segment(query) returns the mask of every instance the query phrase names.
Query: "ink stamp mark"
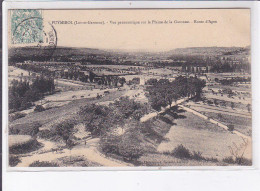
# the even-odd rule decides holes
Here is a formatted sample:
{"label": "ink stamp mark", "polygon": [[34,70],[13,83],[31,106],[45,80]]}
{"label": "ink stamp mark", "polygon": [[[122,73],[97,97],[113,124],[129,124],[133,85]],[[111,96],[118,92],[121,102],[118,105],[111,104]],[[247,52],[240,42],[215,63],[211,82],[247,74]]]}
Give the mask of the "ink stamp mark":
{"label": "ink stamp mark", "polygon": [[13,10],[12,16],[11,18],[12,22],[11,26],[12,38],[12,43],[14,44],[21,45],[25,46],[29,48],[33,48],[34,52],[34,57],[42,56],[45,60],[49,60],[52,56],[56,48],[57,44],[57,33],[55,29],[52,24],[48,22],[44,22],[40,10]]}
{"label": "ink stamp mark", "polygon": [[43,42],[44,35],[43,32],[43,21],[42,14],[41,10],[25,9],[19,10],[21,9],[17,10],[12,10],[11,13],[11,22],[12,42],[14,44],[29,44],[34,43]]}

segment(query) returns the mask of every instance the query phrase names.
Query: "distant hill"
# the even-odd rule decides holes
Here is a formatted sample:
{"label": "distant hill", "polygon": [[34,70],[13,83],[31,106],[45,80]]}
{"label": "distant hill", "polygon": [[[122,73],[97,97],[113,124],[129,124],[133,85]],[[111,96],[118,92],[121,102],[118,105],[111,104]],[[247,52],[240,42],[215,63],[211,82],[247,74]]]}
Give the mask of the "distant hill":
{"label": "distant hill", "polygon": [[54,60],[67,61],[78,60],[85,61],[93,58],[88,57],[89,55],[98,56],[103,56],[107,58],[112,57],[114,58],[118,56],[126,56],[137,59],[137,61],[139,57],[141,61],[142,59],[149,60],[151,56],[158,59],[158,60],[162,59],[175,57],[176,55],[189,56],[197,56],[201,55],[210,56],[219,56],[223,55],[228,56],[234,55],[238,56],[239,55],[243,56],[245,55],[249,55],[250,51],[250,47],[202,47],[180,48],[169,51],[163,52],[134,52],[136,53],[121,51],[96,49],[90,48],[80,48],[62,47],[58,47],[55,49],[50,49],[44,50],[38,47],[23,47],[13,48],[9,49],[9,62],[22,62],[26,60],[43,61],[48,61],[54,59]]}
{"label": "distant hill", "polygon": [[[102,50],[98,49],[84,48],[80,48],[62,47],[56,47],[53,53],[53,56],[68,55],[77,55],[96,54],[106,54],[109,52]],[[38,52],[43,50],[38,47],[16,47],[14,48],[10,48],[9,51],[9,55],[10,57],[14,56],[25,55],[27,56],[40,54]]]}
{"label": "distant hill", "polygon": [[78,57],[83,57],[89,55],[106,55],[110,54],[106,51],[97,49],[85,48],[79,48],[61,47],[57,47],[54,49],[49,49],[43,50],[42,48],[36,47],[17,47],[15,48],[10,48],[9,51],[9,57],[10,61],[19,61],[32,60],[39,61],[55,59],[61,57],[65,58]]}
{"label": "distant hill", "polygon": [[183,48],[179,48],[172,50],[167,53],[170,55],[208,55],[215,55],[213,56],[222,55],[228,55],[245,54],[249,54],[250,50],[250,47],[248,46],[246,47],[199,47]]}

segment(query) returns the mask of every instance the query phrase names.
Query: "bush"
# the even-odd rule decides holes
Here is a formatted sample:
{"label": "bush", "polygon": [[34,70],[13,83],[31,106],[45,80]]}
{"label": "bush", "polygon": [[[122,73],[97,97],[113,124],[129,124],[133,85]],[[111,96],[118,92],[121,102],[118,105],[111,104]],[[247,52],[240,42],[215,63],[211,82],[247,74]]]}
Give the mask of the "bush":
{"label": "bush", "polygon": [[109,107],[105,106],[102,106],[93,104],[89,104],[81,108],[79,115],[84,124],[85,124],[86,130],[90,132],[92,136],[99,136],[109,129],[114,125],[115,125],[116,121],[115,119],[119,120],[120,118],[117,114],[117,112],[112,112],[112,111]]}
{"label": "bush", "polygon": [[123,160],[126,161],[134,162],[135,161],[142,156],[144,152],[144,148],[142,147],[140,139],[139,140],[138,135],[132,132],[126,132],[125,134],[121,136],[117,136],[112,134],[104,136],[101,140],[100,143],[101,150],[107,155],[111,155],[112,154],[122,157]]}
{"label": "bush", "polygon": [[207,160],[207,159],[203,157],[201,152],[197,151],[199,152],[193,152],[192,159],[200,161],[201,160]]}
{"label": "bush", "polygon": [[199,152],[193,151],[193,153],[192,153],[186,148],[182,145],[180,145],[178,146],[171,152],[167,151],[163,153],[167,155],[171,155],[178,158],[183,159],[188,159],[200,161],[205,161],[218,162],[218,159],[217,158],[213,158],[203,157],[201,152],[197,151]]}
{"label": "bush", "polygon": [[239,157],[238,159],[237,157],[235,162],[240,165],[245,166],[251,166],[252,164],[252,160],[247,159],[243,157]]}
{"label": "bush", "polygon": [[32,122],[34,123],[22,124],[18,124],[10,127],[9,130],[9,134],[15,134],[24,135],[28,135],[35,136],[39,131],[39,127],[41,127],[41,124],[37,122]]}
{"label": "bush", "polygon": [[32,163],[28,166],[31,167],[58,167],[60,166],[56,163],[44,161],[36,161]]}
{"label": "bush", "polygon": [[20,162],[22,161],[18,158],[20,157],[14,156],[9,156],[9,166],[14,167],[15,166]]}
{"label": "bush", "polygon": [[36,105],[34,111],[36,112],[40,112],[45,111],[45,108],[41,105]]}
{"label": "bush", "polygon": [[228,129],[229,131],[233,131],[234,130],[234,126],[235,125],[232,124],[228,125]]}
{"label": "bush", "polygon": [[218,113],[217,116],[219,119],[223,118],[222,114],[220,113]]}
{"label": "bush", "polygon": [[14,115],[10,115],[9,120],[11,122],[15,120],[26,116],[26,114],[21,112],[17,112],[19,113],[15,113]]}
{"label": "bush", "polygon": [[238,157],[234,159],[231,155],[230,157],[223,158],[223,159],[222,161],[229,164],[235,164],[243,166],[250,166],[252,165],[252,161],[243,157]]}
{"label": "bush", "polygon": [[182,144],[178,146],[173,150],[172,155],[178,158],[179,158],[183,159],[181,158],[190,159],[192,158],[192,155],[188,149],[186,148],[182,145]]}
{"label": "bush", "polygon": [[44,129],[44,130],[39,131],[38,136],[43,139],[50,139],[56,136],[56,134],[52,131],[48,129]]}
{"label": "bush", "polygon": [[234,164],[235,162],[232,156],[224,158],[223,159],[222,161],[229,164]]}
{"label": "bush", "polygon": [[70,146],[70,144],[69,140],[73,134],[74,130],[75,121],[71,120],[66,120],[68,121],[64,121],[58,124],[54,127],[54,134],[60,137],[65,141],[66,145],[66,146]]}
{"label": "bush", "polygon": [[27,141],[22,143],[15,144],[11,146],[9,146],[9,153],[14,154],[22,154],[34,151],[38,149],[42,146],[39,142],[34,139],[31,139]]}

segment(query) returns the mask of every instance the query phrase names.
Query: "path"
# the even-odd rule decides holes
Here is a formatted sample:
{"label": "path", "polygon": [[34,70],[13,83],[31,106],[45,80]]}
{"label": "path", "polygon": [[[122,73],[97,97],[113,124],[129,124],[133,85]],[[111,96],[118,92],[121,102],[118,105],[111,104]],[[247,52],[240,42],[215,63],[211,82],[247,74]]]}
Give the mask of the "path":
{"label": "path", "polygon": [[198,110],[202,112],[204,111],[207,112],[221,113],[222,115],[223,113],[229,115],[240,117],[252,118],[251,113],[246,112],[248,111],[242,110],[237,110],[239,109],[233,110],[227,109],[213,106],[209,106],[200,104],[190,104],[189,106],[192,108],[196,109],[194,110]]}
{"label": "path", "polygon": [[[213,119],[209,118],[206,116],[194,110],[182,105],[180,105],[178,106],[185,110],[194,114],[195,115],[196,115],[212,123],[217,125],[217,126],[221,127],[226,130],[228,131],[228,126],[225,125],[220,122],[217,121]],[[243,134],[235,130],[233,131],[231,131],[235,134],[236,134],[241,137],[246,139],[251,140],[251,137]]]}
{"label": "path", "polygon": [[145,122],[157,116],[162,113],[163,113],[168,109],[171,107],[173,107],[184,102],[188,100],[190,98],[185,98],[181,99],[175,102],[173,102],[171,106],[169,105],[161,110],[160,112],[154,112],[144,115],[140,120],[141,122]]}
{"label": "path", "polygon": [[246,100],[239,99],[238,97],[236,98],[230,98],[225,95],[221,96],[217,95],[208,94],[206,95],[207,99],[216,99],[232,102],[241,103],[247,105],[247,104],[251,104],[251,98],[246,98]]}
{"label": "path", "polygon": [[[132,164],[127,163],[113,159],[106,157],[97,150],[96,147],[98,140],[99,139],[90,139],[85,146],[82,144],[75,147],[71,150],[67,149],[63,149],[62,151],[56,152],[52,152],[52,150],[47,151],[41,154],[37,152],[29,153],[31,154],[24,157],[20,157],[21,161],[22,162],[18,163],[17,167],[26,167],[30,165],[32,163],[36,161],[48,161],[48,162],[57,160],[59,158],[70,156],[83,156],[86,160],[91,162],[100,164],[102,166],[111,167],[128,166],[132,166]],[[50,143],[50,141],[43,141],[40,142],[45,144],[44,148],[41,151],[55,148],[53,146],[54,143]]]}

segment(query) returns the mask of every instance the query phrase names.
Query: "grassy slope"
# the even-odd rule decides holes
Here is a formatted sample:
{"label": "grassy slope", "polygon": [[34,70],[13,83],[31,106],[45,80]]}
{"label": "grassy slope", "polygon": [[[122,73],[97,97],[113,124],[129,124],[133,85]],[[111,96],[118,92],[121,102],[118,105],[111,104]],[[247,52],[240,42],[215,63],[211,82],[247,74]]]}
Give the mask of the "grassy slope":
{"label": "grassy slope", "polygon": [[107,96],[100,98],[102,99],[89,98],[81,99],[73,101],[66,105],[57,108],[53,108],[42,112],[35,112],[31,113],[24,117],[16,120],[10,123],[10,126],[20,125],[22,124],[26,125],[28,124],[37,122],[44,126],[40,129],[44,128],[48,128],[52,125],[66,119],[75,117],[81,106],[88,104],[96,103],[100,102],[113,100],[119,97],[125,93],[124,91],[117,91],[112,94],[108,94]]}
{"label": "grassy slope", "polygon": [[230,115],[225,114],[219,115],[217,113],[211,112],[204,112],[206,116],[210,117],[219,121],[227,125],[232,124],[234,125],[235,130],[236,130],[246,135],[251,136],[252,134],[252,120],[250,118],[242,117],[238,117]]}
{"label": "grassy slope", "polygon": [[[168,126],[173,117],[169,114],[164,115],[163,118],[159,119],[160,125],[164,125],[161,121],[168,121],[167,127],[158,126],[158,131],[165,135],[161,141],[162,142],[158,141],[158,152],[152,153],[146,153],[138,160],[141,165],[146,166],[198,166],[202,165],[205,166],[228,165],[222,162],[199,161],[183,159],[179,159],[172,156],[163,154],[164,151],[171,151],[179,145],[182,144],[191,151],[201,152],[203,157],[212,158],[216,158],[220,161],[225,157],[231,156],[229,146],[232,146],[234,142],[238,145],[244,141],[240,137],[236,135],[226,131],[221,128],[194,115],[190,113],[186,112],[185,113],[181,113],[179,119],[175,119],[172,124],[171,128]],[[248,158],[252,158],[249,151],[245,156]],[[154,126],[153,129],[157,129]]]}

